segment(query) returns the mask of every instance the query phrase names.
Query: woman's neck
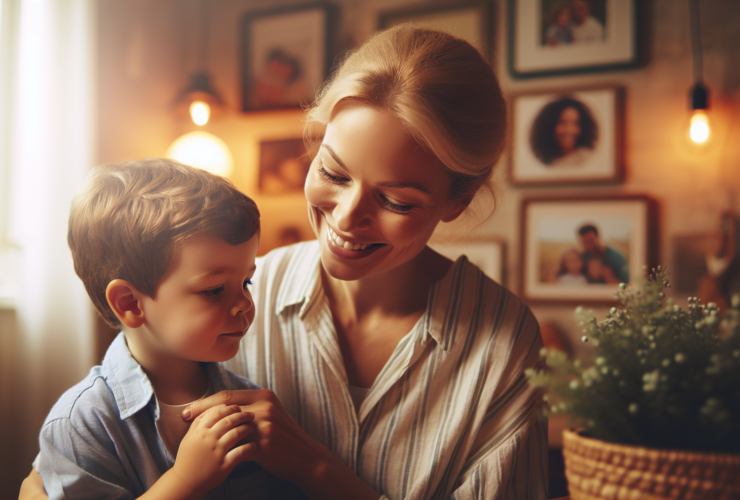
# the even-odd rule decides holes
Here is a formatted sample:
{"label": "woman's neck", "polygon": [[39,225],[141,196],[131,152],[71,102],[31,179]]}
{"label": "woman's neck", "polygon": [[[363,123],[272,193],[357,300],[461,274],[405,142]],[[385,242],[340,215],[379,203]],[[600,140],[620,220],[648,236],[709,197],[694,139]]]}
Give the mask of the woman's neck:
{"label": "woman's neck", "polygon": [[322,268],[322,280],[327,297],[333,309],[338,309],[358,321],[368,314],[376,313],[389,316],[398,316],[402,317],[423,312],[426,308],[428,293],[432,286],[444,276],[452,263],[446,258],[426,247],[418,256],[387,272],[353,281],[345,281],[333,278]]}

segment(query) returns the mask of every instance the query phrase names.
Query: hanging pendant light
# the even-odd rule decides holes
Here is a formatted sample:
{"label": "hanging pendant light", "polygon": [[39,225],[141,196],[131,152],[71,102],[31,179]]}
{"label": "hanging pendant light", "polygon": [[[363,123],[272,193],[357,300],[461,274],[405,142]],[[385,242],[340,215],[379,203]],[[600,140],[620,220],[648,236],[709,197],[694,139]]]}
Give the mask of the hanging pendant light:
{"label": "hanging pendant light", "polygon": [[692,148],[698,150],[706,149],[711,143],[714,135],[709,114],[709,92],[703,81],[703,57],[701,43],[699,0],[689,0],[692,49],[693,69],[695,83],[689,94],[691,113],[687,124],[685,128],[687,141]]}
{"label": "hanging pendant light", "polygon": [[188,84],[179,94],[175,102],[178,114],[183,117],[189,116],[193,123],[199,126],[207,124],[212,116],[217,116],[223,109],[223,103],[219,95],[211,84],[210,77],[206,70],[207,64],[209,9],[206,0],[200,0],[200,20],[197,62],[197,70],[190,75]]}

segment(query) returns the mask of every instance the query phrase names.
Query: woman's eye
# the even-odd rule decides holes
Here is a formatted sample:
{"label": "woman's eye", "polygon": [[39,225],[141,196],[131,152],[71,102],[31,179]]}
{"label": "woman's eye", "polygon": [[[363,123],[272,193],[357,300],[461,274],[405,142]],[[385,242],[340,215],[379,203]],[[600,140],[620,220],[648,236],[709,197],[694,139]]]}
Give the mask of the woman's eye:
{"label": "woman's eye", "polygon": [[322,162],[319,159],[319,166],[318,171],[323,177],[331,182],[336,183],[342,183],[348,180],[348,179],[334,175],[325,169]]}
{"label": "woman's eye", "polygon": [[246,289],[248,285],[249,286],[253,285],[253,281],[252,283],[251,279],[245,279],[243,283],[243,288]]}
{"label": "woman's eye", "polygon": [[222,285],[215,288],[205,290],[201,291],[201,294],[210,300],[216,300],[220,298],[226,288]]}
{"label": "woman's eye", "polygon": [[396,204],[384,197],[381,197],[383,205],[386,209],[397,212],[402,213],[408,212],[415,207],[412,205],[402,205]]}

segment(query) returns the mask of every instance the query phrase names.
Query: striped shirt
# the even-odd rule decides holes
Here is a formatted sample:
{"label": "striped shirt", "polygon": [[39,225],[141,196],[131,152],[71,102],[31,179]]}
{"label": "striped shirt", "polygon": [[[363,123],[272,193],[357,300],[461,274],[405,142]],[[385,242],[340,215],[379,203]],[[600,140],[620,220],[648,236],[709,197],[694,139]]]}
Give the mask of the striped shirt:
{"label": "striped shirt", "polygon": [[454,263],[445,276],[430,289],[426,312],[397,346],[357,411],[353,403],[331,313],[321,282],[319,247],[315,241],[278,249],[259,259],[252,292],[256,309],[255,321],[244,338],[238,355],[227,363],[228,368],[261,386],[272,389],[300,426],[313,438],[331,449],[374,489],[392,499],[483,498],[541,499],[547,498],[547,423],[537,417],[542,393],[529,387],[523,370],[537,364],[542,343],[534,315],[511,293],[491,280],[463,256]]}

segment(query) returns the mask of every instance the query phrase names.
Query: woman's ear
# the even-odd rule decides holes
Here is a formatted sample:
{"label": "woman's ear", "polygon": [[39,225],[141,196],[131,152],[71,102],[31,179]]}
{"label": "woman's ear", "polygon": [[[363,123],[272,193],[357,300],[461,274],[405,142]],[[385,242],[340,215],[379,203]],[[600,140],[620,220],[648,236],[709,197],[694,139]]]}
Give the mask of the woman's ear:
{"label": "woman's ear", "polygon": [[451,222],[459,217],[462,213],[470,204],[474,196],[474,192],[473,194],[467,195],[460,199],[454,202],[450,211],[446,216],[442,218],[442,222]]}
{"label": "woman's ear", "polygon": [[106,298],[109,305],[122,324],[130,328],[137,328],[144,323],[144,313],[139,300],[140,293],[133,285],[126,281],[121,279],[114,279],[108,285],[106,289]]}

